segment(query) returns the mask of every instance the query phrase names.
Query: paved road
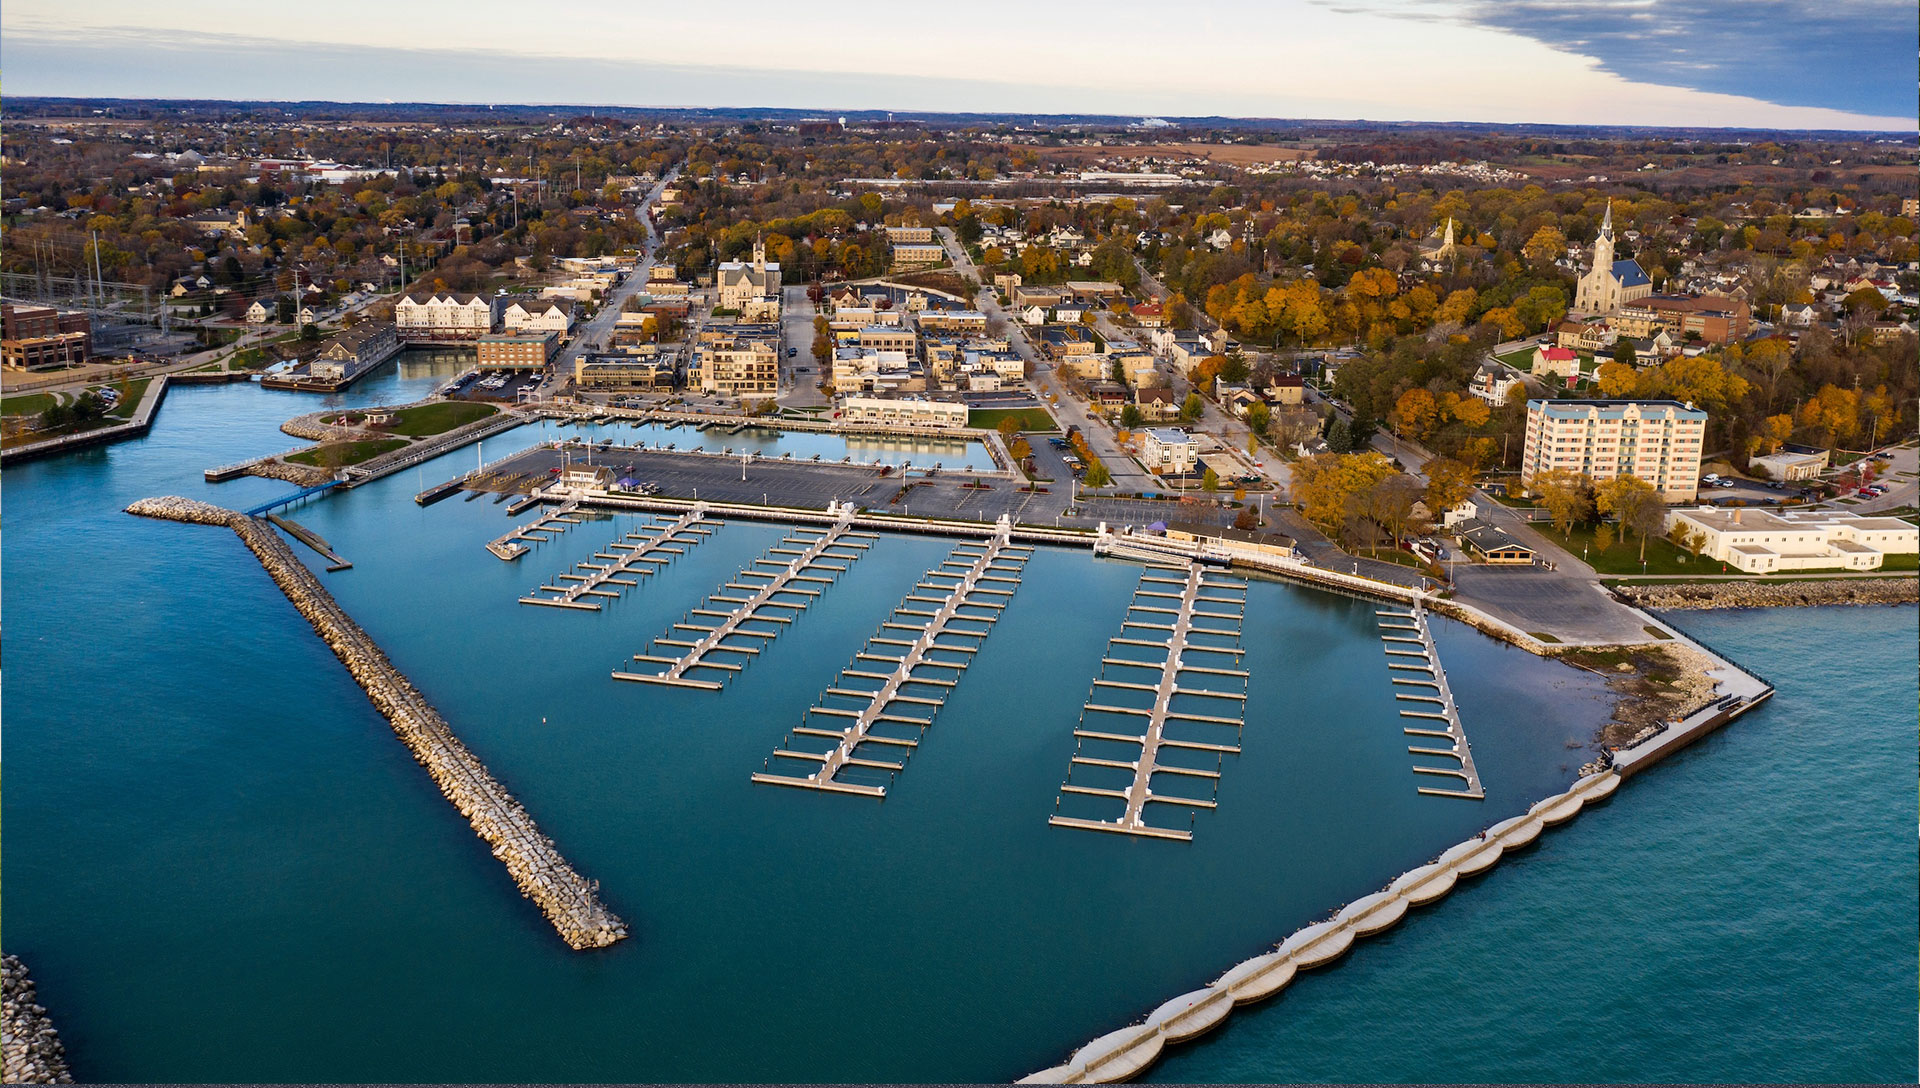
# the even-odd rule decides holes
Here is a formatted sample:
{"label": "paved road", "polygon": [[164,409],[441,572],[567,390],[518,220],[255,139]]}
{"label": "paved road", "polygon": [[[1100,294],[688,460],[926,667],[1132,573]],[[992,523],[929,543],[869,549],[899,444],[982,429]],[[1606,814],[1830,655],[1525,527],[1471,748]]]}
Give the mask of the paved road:
{"label": "paved road", "polygon": [[[831,399],[819,391],[818,382],[823,376],[819,362],[812,356],[813,325],[817,310],[805,286],[784,287],[782,303],[782,339],[779,362],[781,390],[776,400],[784,407],[806,408],[829,404]],[[798,352],[791,358],[786,357],[789,348]]]}
{"label": "paved road", "polygon": [[646,212],[659,198],[663,191],[680,173],[677,165],[666,172],[636,209],[636,217],[646,229],[647,236],[641,247],[641,256],[634,269],[624,280],[603,298],[602,305],[595,317],[577,329],[573,341],[556,357],[537,393],[538,399],[549,399],[572,379],[575,361],[585,352],[603,350],[625,302],[644,288],[648,281],[659,239]]}

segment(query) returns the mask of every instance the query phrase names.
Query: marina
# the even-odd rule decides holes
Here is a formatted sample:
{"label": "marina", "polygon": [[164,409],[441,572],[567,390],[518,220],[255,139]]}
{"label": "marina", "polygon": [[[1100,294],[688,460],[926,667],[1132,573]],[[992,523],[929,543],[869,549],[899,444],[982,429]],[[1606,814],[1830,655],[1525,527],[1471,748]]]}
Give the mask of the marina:
{"label": "marina", "polygon": [[[531,550],[530,545],[544,542],[581,523],[582,518],[576,515],[580,507],[578,500],[569,500],[525,525],[516,528],[488,543],[487,550],[503,561],[516,560]],[[507,509],[510,516],[519,514],[525,508],[515,504]]]}
{"label": "marina", "polygon": [[[725,681],[689,675],[703,669],[727,677],[736,674],[834,582],[878,537],[852,528],[855,511],[851,504],[830,506],[831,523],[827,528],[797,527],[767,553],[739,573],[650,644],[648,653],[633,654],[633,661],[667,665],[654,674],[617,668],[612,674],[615,679],[719,691]],[[656,653],[662,646],[682,651],[673,657]],[[752,645],[727,640],[736,638],[758,640]],[[680,632],[699,633],[695,639],[679,637]]]}
{"label": "marina", "polygon": [[[1187,569],[1155,565],[1142,575],[1119,635],[1111,640],[1074,735],[1077,741],[1061,796],[1121,802],[1121,812],[1105,820],[1061,814],[1059,801],[1049,823],[1054,826],[1191,842],[1192,830],[1154,825],[1147,818],[1149,803],[1213,810],[1226,755],[1239,756],[1249,672],[1243,668],[1239,637],[1245,614],[1247,582],[1195,564]],[[1154,790],[1156,775],[1205,784],[1208,796]],[[1105,777],[1101,785],[1073,781],[1074,772],[1084,770]],[[1213,767],[1178,761],[1175,756],[1189,760],[1212,756]],[[1128,695],[1150,697],[1147,705],[1125,705]],[[1177,737],[1169,733],[1170,725],[1190,730]],[[1104,755],[1087,752],[1086,742],[1093,742]],[[1116,771],[1127,781],[1109,785]],[[1111,669],[1130,679],[1109,678]]]}
{"label": "marina", "polygon": [[[1486,797],[1445,671],[1440,662],[1425,611],[1416,605],[1411,611],[1389,608],[1376,609],[1393,684],[1418,690],[1394,692],[1397,701],[1414,705],[1401,707],[1399,714],[1415,723],[1403,727],[1403,733],[1417,741],[1406,749],[1412,755],[1453,760],[1454,766],[1435,766],[1417,762],[1412,769],[1418,774],[1458,778],[1463,784],[1459,789],[1419,786],[1418,792],[1424,795],[1482,800]],[[1448,742],[1445,747],[1435,746],[1438,741]]]}
{"label": "marina", "polygon": [[604,551],[594,553],[594,562],[576,563],[576,571],[558,575],[553,581],[571,583],[565,586],[549,584],[519,599],[522,604],[600,611],[601,603],[586,598],[618,599],[622,589],[638,585],[637,577],[651,574],[691,548],[700,545],[720,524],[706,518],[706,506],[700,505],[671,521],[647,524],[606,545]]}
{"label": "marina", "polygon": [[[1010,523],[1004,521],[984,543],[957,546],[945,562],[926,573],[809,712],[806,725],[796,727],[772,756],[783,763],[818,763],[806,776],[773,771],[771,761],[751,777],[753,782],[885,798],[888,785],[841,779],[842,771],[884,772],[890,784],[940,709],[1018,587],[1032,547],[1012,544]],[[795,747],[797,735],[803,743],[831,742],[824,752]],[[878,758],[883,748],[891,758]]]}

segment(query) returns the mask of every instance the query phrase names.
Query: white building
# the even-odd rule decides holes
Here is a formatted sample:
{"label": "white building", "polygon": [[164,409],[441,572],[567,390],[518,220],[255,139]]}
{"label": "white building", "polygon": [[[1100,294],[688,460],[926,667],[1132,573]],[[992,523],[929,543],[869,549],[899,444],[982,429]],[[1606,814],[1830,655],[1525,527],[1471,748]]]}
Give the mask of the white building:
{"label": "white building", "polygon": [[553,299],[514,300],[501,311],[500,320],[502,332],[552,332],[564,337],[572,327],[574,316],[573,306]]}
{"label": "white building", "polygon": [[1197,446],[1189,434],[1170,428],[1154,428],[1143,431],[1141,441],[1142,461],[1149,470],[1165,474],[1184,475],[1192,473],[1198,463]]}
{"label": "white building", "polygon": [[264,324],[271,318],[271,311],[260,301],[255,301],[250,305],[245,314],[246,320],[249,324]]}
{"label": "white building", "polygon": [[1622,475],[1633,475],[1654,486],[1668,503],[1693,501],[1696,497],[1707,413],[1689,404],[1663,400],[1569,400],[1530,400],[1520,474],[1525,481],[1555,469],[1584,474],[1598,484]]}
{"label": "white building", "polygon": [[744,310],[749,302],[777,298],[781,283],[781,265],[767,262],[764,242],[755,239],[752,263],[726,262],[719,265],[717,275],[717,306],[721,309]]}
{"label": "white building", "polygon": [[1920,550],[1920,527],[1898,518],[1816,511],[1775,514],[1756,509],[1699,507],[1672,512],[1669,525],[1682,525],[1706,538],[1700,554],[1722,561],[1742,571],[1759,574],[1814,569],[1874,570],[1881,566],[1886,554],[1913,554]]}
{"label": "white building", "polygon": [[895,398],[848,396],[839,401],[842,422],[918,428],[965,428],[968,420],[968,409],[965,404],[917,397]]}
{"label": "white building", "polygon": [[492,306],[482,295],[450,293],[410,294],[402,297],[395,305],[394,322],[397,334],[403,340],[473,340],[492,331]]}

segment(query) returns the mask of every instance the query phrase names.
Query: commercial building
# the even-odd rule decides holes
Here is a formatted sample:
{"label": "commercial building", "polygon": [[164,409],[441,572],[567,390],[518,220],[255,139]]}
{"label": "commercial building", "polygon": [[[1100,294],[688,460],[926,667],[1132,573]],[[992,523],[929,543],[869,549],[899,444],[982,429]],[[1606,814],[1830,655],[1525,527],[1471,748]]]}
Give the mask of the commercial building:
{"label": "commercial building", "polygon": [[636,354],[614,352],[589,354],[576,358],[574,370],[575,385],[577,390],[632,390],[661,391],[674,389],[677,379],[677,368],[672,355],[664,353]]}
{"label": "commercial building", "polygon": [[1459,521],[1455,527],[1457,540],[1486,563],[1498,565],[1528,565],[1534,561],[1534,551],[1501,529],[1476,517]]}
{"label": "commercial building", "polygon": [[493,315],[490,301],[480,295],[453,293],[406,294],[394,306],[394,324],[399,339],[407,342],[432,341],[474,341],[492,331]]}
{"label": "commercial building", "polygon": [[0,364],[15,370],[38,370],[80,365],[88,361],[91,345],[91,326],[87,315],[79,313],[63,313],[50,307],[0,305]]}
{"label": "commercial building", "polygon": [[839,402],[840,416],[843,422],[918,428],[963,428],[967,425],[968,409],[965,404],[917,397],[887,398],[854,395],[842,397]]}
{"label": "commercial building", "polygon": [[538,332],[490,334],[479,337],[476,342],[476,366],[482,370],[536,370],[544,368],[557,349],[558,340],[557,334],[550,332]]}
{"label": "commercial building", "polygon": [[1756,509],[1700,507],[1672,512],[1669,524],[1686,528],[1702,538],[1701,555],[1724,562],[1744,572],[1762,574],[1796,570],[1821,569],[1871,570],[1881,567],[1887,554],[1913,554],[1920,549],[1920,527],[1898,518],[1815,511],[1775,514]]}
{"label": "commercial building", "polygon": [[355,376],[395,354],[400,347],[394,327],[386,322],[368,320],[339,332],[323,346],[307,368],[308,375],[315,379],[341,381]]}
{"label": "commercial building", "polygon": [[923,332],[944,332],[970,334],[980,334],[986,331],[988,320],[983,312],[975,310],[924,310],[919,314],[918,325]]}
{"label": "commercial building", "polygon": [[1151,471],[1172,475],[1191,475],[1198,463],[1197,445],[1188,434],[1172,428],[1153,428],[1142,432],[1141,447],[1143,464]]}
{"label": "commercial building", "polygon": [[1743,340],[1749,332],[1751,311],[1746,299],[1725,295],[1663,295],[1650,295],[1621,306],[1612,318],[1612,325],[1619,334],[1634,338],[1651,337],[1664,330],[1675,340],[1693,339],[1718,345]]}
{"label": "commercial building", "polygon": [[1620,475],[1633,475],[1655,486],[1667,503],[1688,502],[1697,498],[1698,478],[1707,413],[1688,404],[1664,400],[1530,400],[1520,473],[1524,481],[1558,468],[1583,474],[1600,483]]}
{"label": "commercial building", "polygon": [[1789,447],[1769,455],[1752,458],[1749,463],[1749,471],[1776,480],[1790,482],[1816,479],[1828,466],[1830,461],[1830,450]]}

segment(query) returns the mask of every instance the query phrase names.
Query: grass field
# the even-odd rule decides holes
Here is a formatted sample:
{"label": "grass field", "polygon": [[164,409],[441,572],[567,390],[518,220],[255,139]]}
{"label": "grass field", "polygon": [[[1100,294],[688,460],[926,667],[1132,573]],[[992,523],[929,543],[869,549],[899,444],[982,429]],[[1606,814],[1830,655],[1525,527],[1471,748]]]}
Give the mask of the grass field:
{"label": "grass field", "polygon": [[419,437],[437,435],[497,413],[498,409],[492,405],[469,402],[443,401],[408,408],[396,413],[394,422],[383,428],[397,434]]}
{"label": "grass field", "polygon": [[40,413],[53,406],[56,402],[54,395],[49,393],[34,393],[21,395],[10,395],[0,398],[0,415],[31,415]]}
{"label": "grass field", "polygon": [[369,439],[343,443],[337,443],[289,455],[284,459],[290,462],[313,466],[321,466],[321,451],[331,448],[341,450],[340,466],[356,464],[408,445],[406,439]]}
{"label": "grass field", "polygon": [[1022,409],[984,409],[969,411],[968,425],[973,428],[984,429],[996,429],[1003,419],[1013,418],[1019,420],[1022,431],[1035,432],[1059,431],[1058,425],[1043,408],[1035,407]]}
{"label": "grass field", "polygon": [[1662,537],[1646,541],[1644,572],[1640,557],[1641,542],[1637,537],[1625,542],[1617,541],[1604,552],[1592,547],[1594,525],[1577,525],[1570,534],[1562,534],[1550,523],[1535,523],[1532,527],[1585,561],[1601,574],[1650,574],[1675,575],[1719,573],[1719,561],[1690,555]]}
{"label": "grass field", "polygon": [[123,391],[121,400],[112,411],[108,413],[109,417],[123,420],[131,418],[141,401],[152,379],[144,378],[128,383]]}

